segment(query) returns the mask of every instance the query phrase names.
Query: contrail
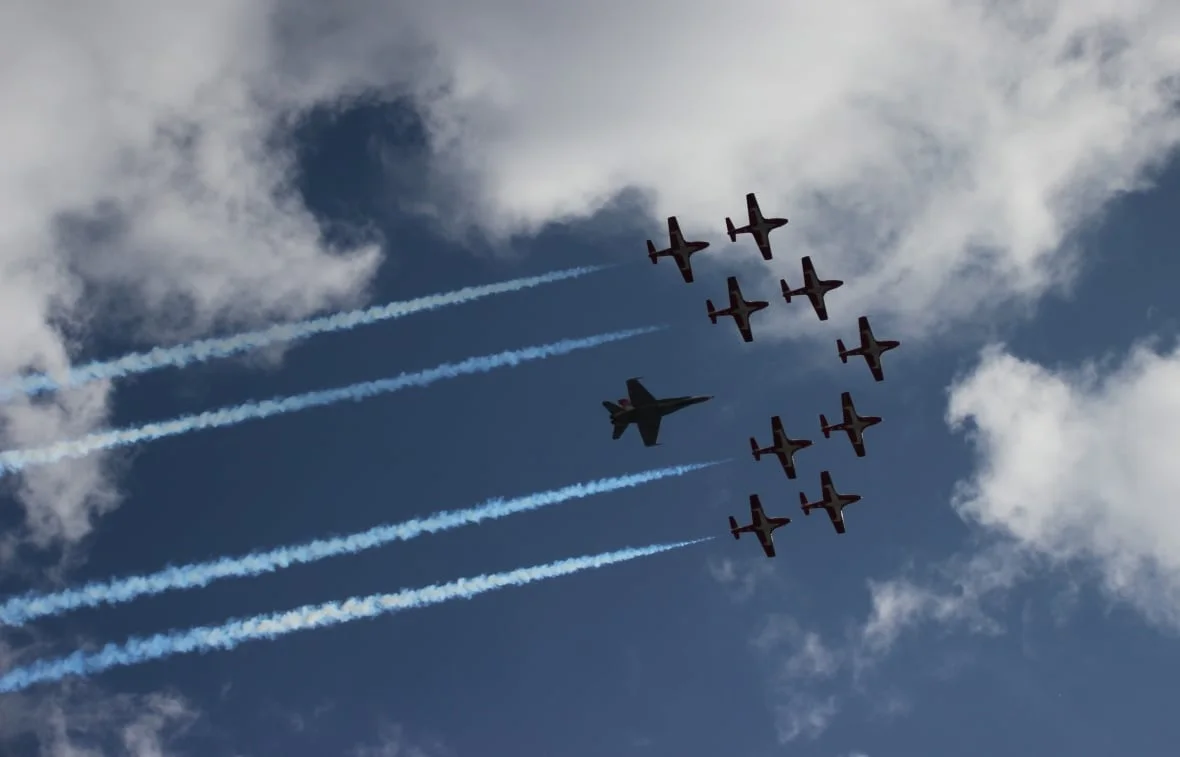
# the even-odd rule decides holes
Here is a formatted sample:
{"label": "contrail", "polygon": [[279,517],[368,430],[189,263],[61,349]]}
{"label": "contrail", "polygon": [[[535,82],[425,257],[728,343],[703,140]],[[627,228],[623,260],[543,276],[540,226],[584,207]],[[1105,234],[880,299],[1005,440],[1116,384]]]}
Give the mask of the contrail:
{"label": "contrail", "polygon": [[109,361],[96,361],[72,369],[59,379],[47,374],[36,374],[13,378],[0,383],[0,402],[21,393],[33,395],[81,385],[95,380],[114,379],[171,367],[181,367],[212,359],[228,357],[283,341],[298,340],[319,334],[335,332],[481,299],[497,294],[514,292],[598,272],[612,265],[577,267],[536,276],[520,278],[488,285],[468,287],[447,293],[441,293],[364,309],[345,312],[220,338],[210,338],[170,347],[158,347],[146,352],[134,353]]}
{"label": "contrail", "polygon": [[78,651],[62,658],[36,662],[10,671],[0,677],[0,692],[18,691],[40,682],[56,681],[72,675],[90,675],[115,667],[134,665],[179,654],[234,648],[246,641],[275,638],[292,632],[332,626],[406,609],[414,609],[458,599],[468,599],[496,589],[522,585],[627,561],[696,544],[713,538],[619,550],[597,555],[566,559],[543,565],[494,574],[488,574],[391,594],[380,594],[315,605],[308,605],[286,612],[261,615],[229,621],[219,626],[206,626],[143,637],[133,637],[121,645],[109,644],[96,653]]}
{"label": "contrail", "polygon": [[120,604],[142,596],[205,586],[212,582],[227,578],[254,576],[339,555],[352,554],[396,541],[405,541],[423,534],[435,533],[564,502],[633,487],[718,465],[724,460],[661,468],[622,476],[610,477],[510,499],[494,498],[474,507],[443,512],[393,525],[378,526],[362,532],[233,557],[167,568],[151,574],[91,583],[49,594],[29,594],[0,603],[0,624],[19,625],[39,617],[59,615],[72,610],[106,604]]}
{"label": "contrail", "polygon": [[361,383],[339,388],[253,402],[128,429],[99,432],[77,439],[26,450],[12,450],[0,453],[0,476],[19,471],[31,465],[46,464],[84,456],[96,451],[121,447],[199,430],[235,425],[242,422],[336,403],[346,400],[357,401],[411,387],[426,387],[440,380],[484,372],[600,346],[661,330],[662,325],[614,332],[578,339],[571,339],[447,363],[417,373],[404,373],[396,377]]}

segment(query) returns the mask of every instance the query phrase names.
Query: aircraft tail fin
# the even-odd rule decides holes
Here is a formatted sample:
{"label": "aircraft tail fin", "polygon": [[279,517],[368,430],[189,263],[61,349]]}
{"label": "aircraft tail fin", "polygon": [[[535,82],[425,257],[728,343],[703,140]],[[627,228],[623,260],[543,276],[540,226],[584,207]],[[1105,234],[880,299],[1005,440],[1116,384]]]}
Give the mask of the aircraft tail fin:
{"label": "aircraft tail fin", "polygon": [[731,242],[736,242],[737,233],[735,226],[730,218],[728,217],[725,219],[726,223],[727,232]]}
{"label": "aircraft tail fin", "polygon": [[708,316],[712,324],[716,325],[717,321],[717,314],[715,310],[714,305],[711,300],[707,300],[706,303],[708,312]]}
{"label": "aircraft tail fin", "polygon": [[836,341],[840,358],[842,362],[846,364],[848,356],[847,351],[843,342],[842,339],[837,339]]}
{"label": "aircraft tail fin", "polygon": [[649,239],[647,243],[648,256],[652,264],[657,264],[658,260],[657,251],[653,242]]}
{"label": "aircraft tail fin", "polygon": [[754,437],[750,437],[749,440],[750,445],[754,460],[759,462],[761,455],[761,451]]}
{"label": "aircraft tail fin", "polygon": [[603,401],[602,404],[607,411],[613,416],[620,412],[623,409],[618,405],[609,401]]}
{"label": "aircraft tail fin", "polygon": [[785,279],[780,279],[780,288],[784,299],[787,303],[791,303],[791,292],[790,288]]}
{"label": "aircraft tail fin", "polygon": [[740,533],[738,530],[739,526],[736,520],[733,516],[729,516],[728,521],[729,521],[730,531],[733,536],[736,540],[740,539]]}
{"label": "aircraft tail fin", "polygon": [[808,501],[804,492],[800,492],[799,497],[802,509],[805,515],[810,515],[810,509]]}
{"label": "aircraft tail fin", "polygon": [[821,429],[825,439],[829,439],[831,429],[829,425],[825,415],[821,413],[819,417],[821,426]]}

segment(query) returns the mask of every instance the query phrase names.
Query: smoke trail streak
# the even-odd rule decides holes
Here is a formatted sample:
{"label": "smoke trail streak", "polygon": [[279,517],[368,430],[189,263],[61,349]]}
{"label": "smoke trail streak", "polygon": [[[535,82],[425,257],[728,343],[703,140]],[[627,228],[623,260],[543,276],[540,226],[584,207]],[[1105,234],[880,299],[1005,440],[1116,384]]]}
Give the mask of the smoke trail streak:
{"label": "smoke trail streak", "polygon": [[446,363],[424,371],[333,389],[253,402],[128,429],[99,432],[77,439],[26,450],[12,450],[0,453],[0,476],[15,472],[31,465],[52,463],[67,459],[81,457],[96,451],[121,447],[199,430],[235,425],[247,420],[259,419],[350,400],[357,401],[411,387],[426,387],[440,380],[484,372],[600,346],[661,330],[662,326],[626,330],[469,358],[456,363]]}
{"label": "smoke trail streak", "polygon": [[481,299],[497,294],[515,292],[568,279],[577,278],[612,266],[602,265],[579,267],[487,285],[470,287],[364,309],[344,312],[299,322],[279,325],[226,337],[205,339],[171,347],[158,347],[146,352],[134,353],[109,361],[95,361],[73,369],[59,379],[45,373],[13,378],[0,384],[0,402],[21,393],[33,395],[81,385],[95,380],[114,379],[170,367],[181,367],[212,359],[228,357],[283,341],[293,341],[319,334],[335,332]]}
{"label": "smoke trail streak", "polygon": [[315,605],[308,605],[289,611],[233,620],[218,626],[206,626],[143,637],[133,637],[121,645],[109,644],[96,653],[77,651],[63,658],[39,661],[11,670],[0,677],[0,692],[18,691],[40,682],[60,680],[71,675],[90,675],[115,667],[128,666],[181,654],[234,648],[246,641],[276,638],[293,632],[337,625],[407,609],[416,609],[457,599],[469,599],[487,592],[511,586],[518,586],[636,559],[708,541],[709,537],[698,540],[625,549],[597,555],[566,559],[543,565],[494,574],[488,574],[391,594],[380,594]]}
{"label": "smoke trail streak", "polygon": [[339,555],[353,554],[393,542],[409,540],[423,534],[435,533],[537,509],[567,501],[634,487],[718,465],[724,460],[654,469],[634,474],[605,478],[510,499],[494,498],[474,507],[443,512],[393,525],[378,526],[359,533],[256,552],[239,557],[225,557],[211,561],[166,568],[151,574],[95,582],[49,594],[29,594],[0,602],[0,624],[18,625],[39,617],[59,615],[72,610],[107,604],[121,604],[142,596],[206,586],[212,582],[227,578],[256,576],[299,564],[304,564]]}

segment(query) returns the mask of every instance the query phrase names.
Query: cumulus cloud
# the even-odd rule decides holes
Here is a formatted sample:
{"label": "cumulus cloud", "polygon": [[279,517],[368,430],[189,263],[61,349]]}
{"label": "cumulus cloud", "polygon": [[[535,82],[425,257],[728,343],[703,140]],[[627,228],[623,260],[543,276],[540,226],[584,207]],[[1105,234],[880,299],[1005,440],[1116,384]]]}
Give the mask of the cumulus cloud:
{"label": "cumulus cloud", "polygon": [[[9,5],[0,28],[0,91],[4,92],[5,112],[0,131],[0,375],[29,370],[63,371],[94,330],[117,323],[121,334],[156,340],[176,339],[216,327],[237,327],[353,303],[363,292],[381,257],[376,239],[360,237],[342,243],[329,240],[297,192],[291,129],[310,108],[336,106],[361,93],[391,96],[415,49],[392,32],[362,51],[353,46],[342,56],[334,19],[322,15],[315,4],[213,0],[199,4],[132,0],[96,4],[50,0]],[[79,539],[89,531],[93,517],[118,503],[105,461],[99,456],[23,475],[15,490],[26,509],[29,530],[40,545]],[[110,388],[98,383],[39,402],[18,402],[0,407],[0,427],[8,447],[30,446],[85,432],[108,421]]]}
{"label": "cumulus cloud", "polygon": [[1170,493],[1180,488],[1180,473],[1174,454],[1180,447],[1180,349],[1165,351],[1140,343],[1120,364],[1104,367],[1091,363],[1076,369],[1052,369],[1015,356],[996,346],[985,350],[978,366],[952,387],[947,421],[968,430],[977,456],[976,474],[960,486],[953,504],[963,516],[1010,540],[1022,549],[1058,564],[1080,562],[1097,570],[1104,591],[1140,610],[1150,621],[1180,630],[1180,513],[1169,502]]}
{"label": "cumulus cloud", "polygon": [[[663,215],[678,215],[687,233],[711,237],[715,246],[701,257],[763,265],[752,247],[732,253],[722,235],[724,217],[743,215],[743,193],[756,190],[766,213],[791,217],[791,226],[775,232],[779,256],[767,268],[798,279],[798,255],[815,254],[821,274],[849,281],[830,306],[837,322],[870,311],[905,336],[951,326],[1003,306],[1032,302],[1048,288],[1069,281],[1077,262],[1066,242],[1106,200],[1141,185],[1180,140],[1180,112],[1175,108],[1180,59],[1180,5],[1168,0],[1087,0],[1065,3],[1025,0],[979,4],[951,0],[792,2],[777,0],[564,3],[525,1],[354,2],[341,7],[370,16],[356,42],[363,51],[393,23],[433,51],[433,65],[415,80],[414,96],[429,128],[437,174],[448,180],[443,217],[502,237],[595,212],[628,188],[640,190],[649,202],[652,235],[661,234]],[[813,316],[793,307],[786,329],[820,329]]]}

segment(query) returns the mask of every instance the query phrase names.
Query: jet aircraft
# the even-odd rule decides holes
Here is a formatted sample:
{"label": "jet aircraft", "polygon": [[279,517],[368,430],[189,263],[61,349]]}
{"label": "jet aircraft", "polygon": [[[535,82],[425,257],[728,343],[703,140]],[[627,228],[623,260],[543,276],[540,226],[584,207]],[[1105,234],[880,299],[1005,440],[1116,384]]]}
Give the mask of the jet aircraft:
{"label": "jet aircraft", "polygon": [[706,301],[709,320],[715,325],[719,316],[731,316],[736,323],[744,341],[750,343],[753,339],[748,316],[765,308],[770,304],[766,301],[745,301],[743,297],[736,277],[730,276],[727,280],[729,307],[723,310],[715,310],[712,300]]}
{"label": "jet aircraft", "polygon": [[864,457],[866,453],[863,438],[863,431],[868,428],[881,422],[883,418],[876,416],[859,416],[854,406],[850,392],[842,392],[841,399],[843,418],[843,423],[829,425],[825,415],[820,413],[820,425],[825,438],[829,438],[832,431],[845,431],[858,457]]}
{"label": "jet aircraft", "polygon": [[613,429],[612,439],[618,440],[632,423],[636,423],[645,446],[657,446],[660,426],[662,418],[683,408],[710,400],[713,396],[683,396],[657,399],[641,384],[639,378],[630,378],[626,383],[628,398],[619,399],[617,404],[607,401],[602,403],[609,413]]}
{"label": "jet aircraft", "polygon": [[749,438],[751,449],[755,461],[760,461],[762,454],[773,453],[777,456],[788,478],[792,479],[796,478],[796,471],[793,458],[797,452],[813,444],[812,440],[802,439],[791,439],[786,434],[780,416],[772,416],[771,423],[773,441],[770,447],[760,448],[754,436]]}
{"label": "jet aircraft", "polygon": [[846,348],[841,338],[836,340],[840,358],[843,363],[847,363],[847,357],[859,355],[863,356],[870,369],[875,380],[879,382],[884,380],[881,359],[882,354],[899,346],[901,342],[894,340],[877,340],[873,334],[867,316],[860,316],[858,320],[859,333],[861,346],[850,350]]}
{"label": "jet aircraft", "polygon": [[823,280],[818,278],[810,256],[804,256],[802,262],[804,285],[797,289],[790,289],[785,279],[780,279],[780,284],[782,295],[786,302],[790,303],[792,295],[807,295],[820,321],[826,321],[828,317],[824,297],[830,291],[843,285],[843,280]]}
{"label": "jet aircraft", "polygon": [[761,212],[754,193],[750,193],[745,196],[748,213],[748,225],[736,227],[730,217],[725,218],[728,235],[731,241],[736,243],[738,234],[748,233],[752,235],[764,259],[772,260],[772,252],[769,240],[769,233],[774,230],[788,223],[788,218],[764,218]]}
{"label": "jet aircraft", "polygon": [[742,533],[749,532],[755,533],[767,557],[774,557],[776,552],[772,534],[778,528],[791,522],[790,517],[767,517],[764,512],[758,494],[751,494],[749,498],[751,513],[751,523],[740,527],[733,516],[728,517],[730,532],[737,541]]}
{"label": "jet aircraft", "polygon": [[652,240],[647,240],[648,256],[653,265],[658,263],[658,258],[668,256],[673,257],[678,265],[681,275],[686,283],[692,283],[694,279],[690,258],[693,254],[709,247],[709,242],[699,241],[686,242],[682,233],[676,217],[667,217],[667,223],[670,247],[662,250],[657,250]]}
{"label": "jet aircraft", "polygon": [[854,494],[842,495],[836,491],[829,471],[825,470],[821,472],[821,485],[822,495],[819,501],[809,502],[805,494],[801,491],[799,496],[804,514],[809,516],[811,509],[820,508],[826,510],[837,533],[845,534],[845,525],[842,513],[845,506],[852,504],[861,500],[861,496]]}

